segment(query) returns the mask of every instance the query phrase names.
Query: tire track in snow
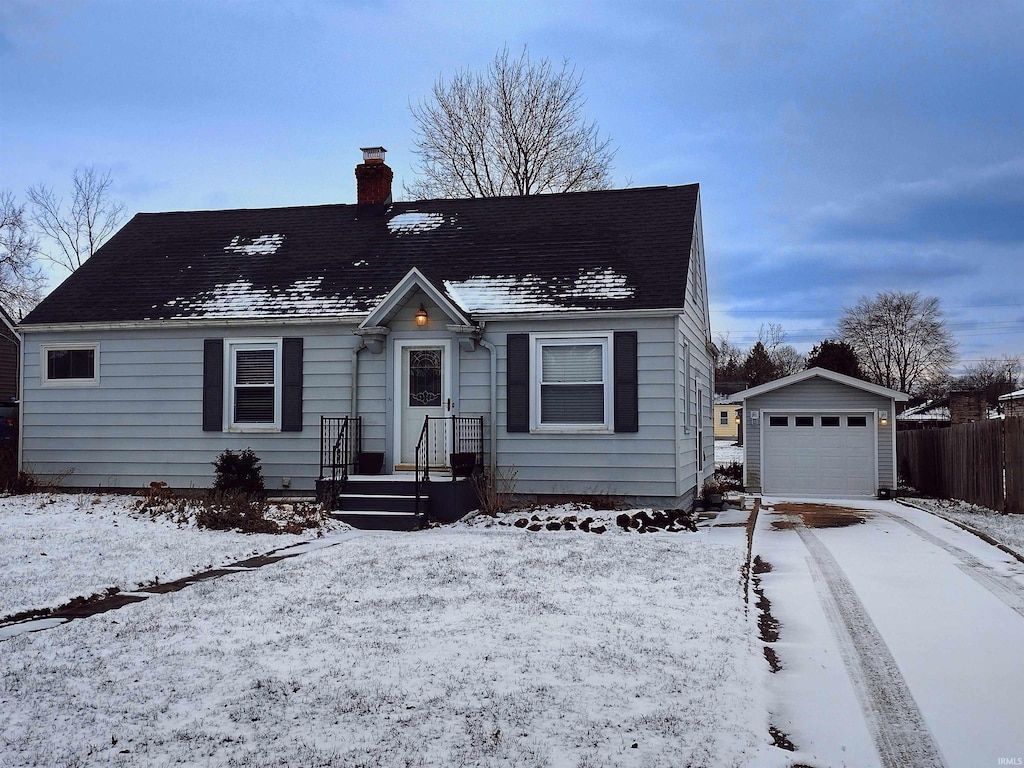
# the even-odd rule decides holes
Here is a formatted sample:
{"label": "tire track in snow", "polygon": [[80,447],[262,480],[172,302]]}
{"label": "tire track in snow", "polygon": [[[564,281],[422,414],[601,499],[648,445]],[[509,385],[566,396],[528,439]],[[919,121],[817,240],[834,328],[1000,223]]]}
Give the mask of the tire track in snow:
{"label": "tire track in snow", "polygon": [[953,556],[959,561],[957,567],[1006,605],[1020,615],[1024,617],[1024,591],[1012,580],[999,574],[992,568],[965,550],[935,535],[902,516],[886,511],[880,511],[884,516],[902,525],[926,541],[940,548]]}
{"label": "tire track in snow", "polygon": [[911,765],[921,768],[940,768],[945,766],[941,753],[892,655],[838,562],[816,535],[795,518],[794,527],[809,552],[808,560],[818,593],[828,621],[832,629],[882,763],[885,768],[904,768]]}

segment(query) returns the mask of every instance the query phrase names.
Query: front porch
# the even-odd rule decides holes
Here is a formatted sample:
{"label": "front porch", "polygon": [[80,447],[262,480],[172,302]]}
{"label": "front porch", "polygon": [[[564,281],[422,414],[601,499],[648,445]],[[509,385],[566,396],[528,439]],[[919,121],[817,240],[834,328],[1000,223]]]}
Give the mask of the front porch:
{"label": "front porch", "polygon": [[330,507],[332,516],[357,528],[393,530],[413,530],[435,523],[452,523],[478,507],[477,493],[472,478],[483,471],[483,417],[425,416],[415,450],[415,462],[410,466],[385,463],[386,453],[362,451],[362,417],[322,417],[320,437],[320,473],[316,485],[317,499]]}

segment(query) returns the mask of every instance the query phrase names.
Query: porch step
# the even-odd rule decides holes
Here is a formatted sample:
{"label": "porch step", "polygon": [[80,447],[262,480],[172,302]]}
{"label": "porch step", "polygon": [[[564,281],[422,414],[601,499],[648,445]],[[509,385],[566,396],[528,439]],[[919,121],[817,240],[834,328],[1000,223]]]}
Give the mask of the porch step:
{"label": "porch step", "polygon": [[[336,509],[332,512],[332,516],[356,528],[378,530],[413,530],[422,526],[424,519],[423,510],[417,508],[415,480],[407,476],[386,475],[382,476],[350,476],[337,500]],[[427,503],[424,496],[423,507]]]}
{"label": "porch step", "polygon": [[347,491],[338,495],[338,508],[345,511],[354,509],[387,512],[416,512],[416,495],[408,495],[361,493]]}
{"label": "porch step", "polygon": [[398,512],[363,510],[337,511],[331,513],[331,517],[359,529],[368,530],[412,531],[418,529],[422,526],[423,516],[412,512]]}

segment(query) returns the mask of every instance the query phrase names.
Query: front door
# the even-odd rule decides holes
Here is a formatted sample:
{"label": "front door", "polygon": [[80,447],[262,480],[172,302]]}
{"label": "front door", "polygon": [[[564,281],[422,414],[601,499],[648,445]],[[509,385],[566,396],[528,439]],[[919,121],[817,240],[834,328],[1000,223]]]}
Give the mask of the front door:
{"label": "front door", "polygon": [[[440,417],[448,415],[451,403],[448,376],[447,345],[421,345],[410,346],[402,345],[399,389],[398,430],[399,459],[397,463],[401,465],[414,465],[416,460],[416,450],[426,417]],[[446,431],[444,422],[433,422],[428,443],[430,466],[445,466],[447,462]]]}

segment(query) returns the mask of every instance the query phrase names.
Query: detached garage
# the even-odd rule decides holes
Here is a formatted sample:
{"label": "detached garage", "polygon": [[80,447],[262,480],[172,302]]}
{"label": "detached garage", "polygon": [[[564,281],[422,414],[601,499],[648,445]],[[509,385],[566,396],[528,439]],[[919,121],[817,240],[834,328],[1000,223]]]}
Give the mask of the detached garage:
{"label": "detached garage", "polygon": [[909,399],[903,393],[820,368],[814,368],[735,394],[732,399],[743,403],[745,444],[744,483],[746,491],[770,495],[851,497],[875,495],[880,489],[893,489],[896,484],[896,455],[895,404]]}

